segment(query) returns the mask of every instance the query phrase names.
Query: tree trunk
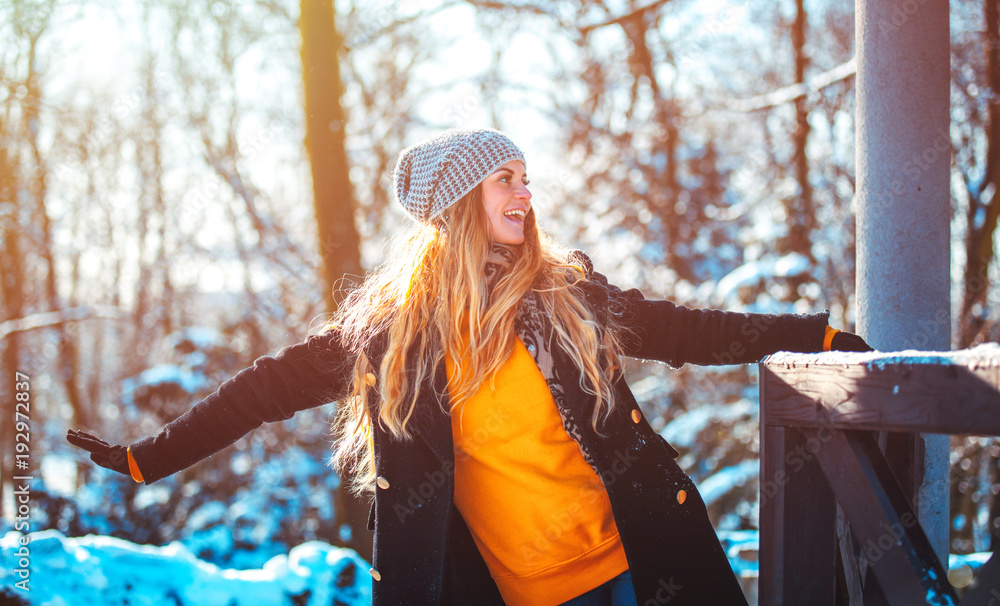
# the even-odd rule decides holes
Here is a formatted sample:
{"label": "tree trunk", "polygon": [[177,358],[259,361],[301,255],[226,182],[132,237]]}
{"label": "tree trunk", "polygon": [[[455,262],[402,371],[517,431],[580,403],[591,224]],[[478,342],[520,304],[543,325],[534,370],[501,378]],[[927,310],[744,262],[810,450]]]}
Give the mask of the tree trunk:
{"label": "tree trunk", "polygon": [[[805,95],[795,99],[796,127],[793,135],[795,151],[794,160],[795,177],[799,187],[797,199],[790,200],[788,205],[789,245],[790,250],[806,255],[810,260],[814,260],[811,249],[811,233],[815,224],[812,187],[809,178],[809,164],[807,154],[807,149],[810,127],[808,122],[809,112]],[[805,70],[809,59],[805,50],[807,22],[807,14],[803,0],[796,0],[796,15],[792,30],[792,41],[794,56],[795,83],[800,84],[805,81]]]}
{"label": "tree trunk", "polygon": [[345,144],[345,116],[340,102],[342,91],[338,53],[341,46],[341,40],[335,29],[332,0],[302,0],[300,20],[302,47],[301,53],[305,94],[306,128],[306,146],[310,157],[319,243],[323,262],[325,296],[328,310],[333,311],[341,299],[333,291],[342,285],[342,278],[359,279],[363,276],[360,259],[360,238],[354,222],[355,207]]}
{"label": "tree trunk", "polygon": [[[328,311],[333,312],[343,296],[334,292],[342,283],[342,278],[359,279],[363,276],[360,260],[360,238],[354,222],[355,203],[351,186],[345,142],[345,119],[340,100],[342,92],[338,52],[341,46],[341,40],[335,29],[333,0],[302,0],[299,23],[302,39],[302,62],[306,119],[306,146],[310,157],[319,243],[323,262],[324,295]],[[367,530],[368,503],[350,495],[343,482],[336,498],[337,526],[347,525],[351,530],[348,545],[367,558],[372,558],[373,534]]]}
{"label": "tree trunk", "polygon": [[[21,188],[16,177],[17,172],[8,153],[10,137],[3,122],[4,113],[0,113],[0,205],[9,205],[9,212],[0,213],[0,291],[0,321],[22,317],[24,312],[24,260],[20,240],[21,231],[18,192]],[[3,380],[0,384],[0,394],[5,402],[14,402],[13,388],[15,380],[15,373],[24,370],[20,366],[20,334],[15,331],[2,340],[2,364]],[[0,443],[5,445],[0,460],[4,473],[0,474],[0,495],[3,495],[7,478],[7,470],[13,469],[13,450],[14,438],[13,414],[2,414],[0,418]]]}
{"label": "tree trunk", "polygon": [[[966,347],[974,343],[983,327],[984,311],[978,308],[985,306],[990,283],[989,265],[994,255],[994,236],[1000,217],[1000,0],[984,0],[984,12],[985,30],[983,36],[983,46],[986,50],[986,74],[988,90],[983,95],[988,101],[988,111],[985,132],[988,147],[984,177],[975,191],[971,191],[967,220],[968,231],[966,242],[967,263],[964,274],[964,291],[961,315],[959,346]],[[987,196],[990,184],[994,186],[991,193]]]}
{"label": "tree trunk", "polygon": [[[31,39],[29,50],[29,71],[25,83],[27,93],[24,105],[24,136],[32,154],[34,172],[30,189],[34,198],[34,206],[41,224],[39,253],[47,267],[45,282],[45,294],[50,311],[58,311],[63,307],[57,286],[58,282],[51,225],[46,202],[48,173],[38,142],[41,100],[41,87],[38,74],[34,68],[38,37]],[[57,369],[56,377],[63,385],[77,425],[89,427],[89,415],[78,382],[79,354],[75,337],[77,333],[75,324],[62,324],[57,327],[58,350],[55,365]]]}
{"label": "tree trunk", "polygon": [[[170,334],[174,328],[172,320],[174,303],[174,294],[170,276],[170,266],[167,258],[172,218],[167,211],[163,184],[162,153],[163,125],[157,112],[161,100],[157,89],[156,66],[150,40],[152,36],[150,23],[149,6],[145,5],[143,9],[143,18],[146,29],[147,46],[144,51],[142,124],[149,133],[148,139],[137,150],[142,186],[150,201],[149,206],[158,225],[156,251],[150,262],[153,274],[158,274],[161,281],[161,294],[154,314],[155,320],[149,323],[160,331],[156,336]],[[148,329],[140,337],[149,339]]]}
{"label": "tree trunk", "polygon": [[695,279],[690,257],[682,245],[687,243],[691,238],[683,233],[682,225],[686,220],[685,216],[678,212],[678,195],[682,190],[678,175],[679,162],[678,157],[679,140],[678,111],[672,91],[666,91],[670,96],[666,96],[657,78],[652,51],[645,40],[649,30],[656,22],[648,19],[646,11],[637,11],[618,22],[633,48],[628,60],[635,75],[632,99],[634,109],[637,99],[639,82],[643,76],[647,79],[655,103],[654,116],[657,135],[653,148],[654,157],[662,159],[662,165],[653,162],[650,169],[652,211],[661,219],[666,240],[667,262],[683,279],[694,281]]}
{"label": "tree trunk", "polygon": [[[967,264],[964,277],[964,291],[960,329],[960,348],[971,345],[982,328],[981,314],[970,314],[976,304],[985,305],[989,282],[989,265],[994,255],[993,242],[1000,215],[1000,135],[1000,0],[984,0],[984,46],[987,55],[986,72],[988,87],[985,98],[989,99],[987,132],[988,148],[984,179],[978,190],[979,196],[975,198],[978,208],[983,202],[982,196],[990,183],[994,185],[992,199],[987,207],[983,224],[980,230],[970,229],[967,242]],[[1000,496],[993,495],[990,510],[990,551],[1000,550]],[[1000,458],[990,455],[989,460],[994,483],[1000,482]],[[975,215],[970,214],[970,219],[974,219]],[[970,220],[970,228],[975,227]]]}

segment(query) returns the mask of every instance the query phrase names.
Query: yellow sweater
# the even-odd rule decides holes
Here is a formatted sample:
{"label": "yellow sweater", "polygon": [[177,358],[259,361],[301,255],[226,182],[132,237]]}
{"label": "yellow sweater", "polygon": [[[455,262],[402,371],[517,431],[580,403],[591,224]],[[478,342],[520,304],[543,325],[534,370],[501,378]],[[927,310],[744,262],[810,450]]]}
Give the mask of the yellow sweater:
{"label": "yellow sweater", "polygon": [[[498,370],[492,391],[488,380],[471,399],[452,412],[452,427],[455,446],[455,502],[470,529],[472,535],[507,605],[556,605],[579,595],[629,569],[605,488],[592,468],[585,462],[574,440],[565,432],[554,401],[542,375],[524,345],[518,339],[512,357]],[[454,374],[454,368],[449,359],[447,368],[450,379]]]}

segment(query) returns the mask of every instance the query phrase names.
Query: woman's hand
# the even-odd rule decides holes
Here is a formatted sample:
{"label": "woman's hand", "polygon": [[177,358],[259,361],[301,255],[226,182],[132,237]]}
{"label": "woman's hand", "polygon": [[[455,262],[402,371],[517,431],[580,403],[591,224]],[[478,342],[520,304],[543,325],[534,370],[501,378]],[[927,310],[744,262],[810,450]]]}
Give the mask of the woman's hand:
{"label": "woman's hand", "polygon": [[830,349],[836,351],[843,351],[864,352],[873,351],[873,348],[866,343],[861,337],[855,334],[842,331],[838,331],[832,338],[830,345]]}
{"label": "woman's hand", "polygon": [[128,458],[127,447],[120,445],[112,445],[96,437],[86,433],[70,429],[67,433],[66,439],[73,445],[90,452],[92,461],[101,466],[123,474],[127,476],[131,476],[128,464]]}

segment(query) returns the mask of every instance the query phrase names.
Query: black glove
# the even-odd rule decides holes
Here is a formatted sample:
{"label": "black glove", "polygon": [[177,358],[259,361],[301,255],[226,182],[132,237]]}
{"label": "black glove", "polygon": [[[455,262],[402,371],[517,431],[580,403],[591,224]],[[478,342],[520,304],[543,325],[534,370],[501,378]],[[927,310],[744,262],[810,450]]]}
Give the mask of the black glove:
{"label": "black glove", "polygon": [[93,462],[101,466],[131,477],[127,456],[127,447],[120,445],[112,445],[96,437],[86,433],[70,429],[67,433],[66,439],[73,445],[88,451]]}
{"label": "black glove", "polygon": [[866,343],[861,337],[855,334],[842,331],[838,331],[833,337],[830,343],[831,350],[838,351],[845,351],[864,352],[873,351],[873,348]]}

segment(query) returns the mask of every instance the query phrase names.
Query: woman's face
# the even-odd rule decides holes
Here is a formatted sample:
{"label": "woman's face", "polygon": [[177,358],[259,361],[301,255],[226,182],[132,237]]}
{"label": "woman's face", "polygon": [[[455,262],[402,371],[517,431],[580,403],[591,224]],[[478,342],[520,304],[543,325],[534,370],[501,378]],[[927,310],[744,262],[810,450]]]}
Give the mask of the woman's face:
{"label": "woman's face", "polygon": [[511,160],[497,169],[483,181],[482,186],[484,208],[488,217],[491,241],[500,244],[518,245],[524,242],[524,220],[531,208],[531,194],[527,187],[529,180],[526,174],[524,164],[519,160]]}

